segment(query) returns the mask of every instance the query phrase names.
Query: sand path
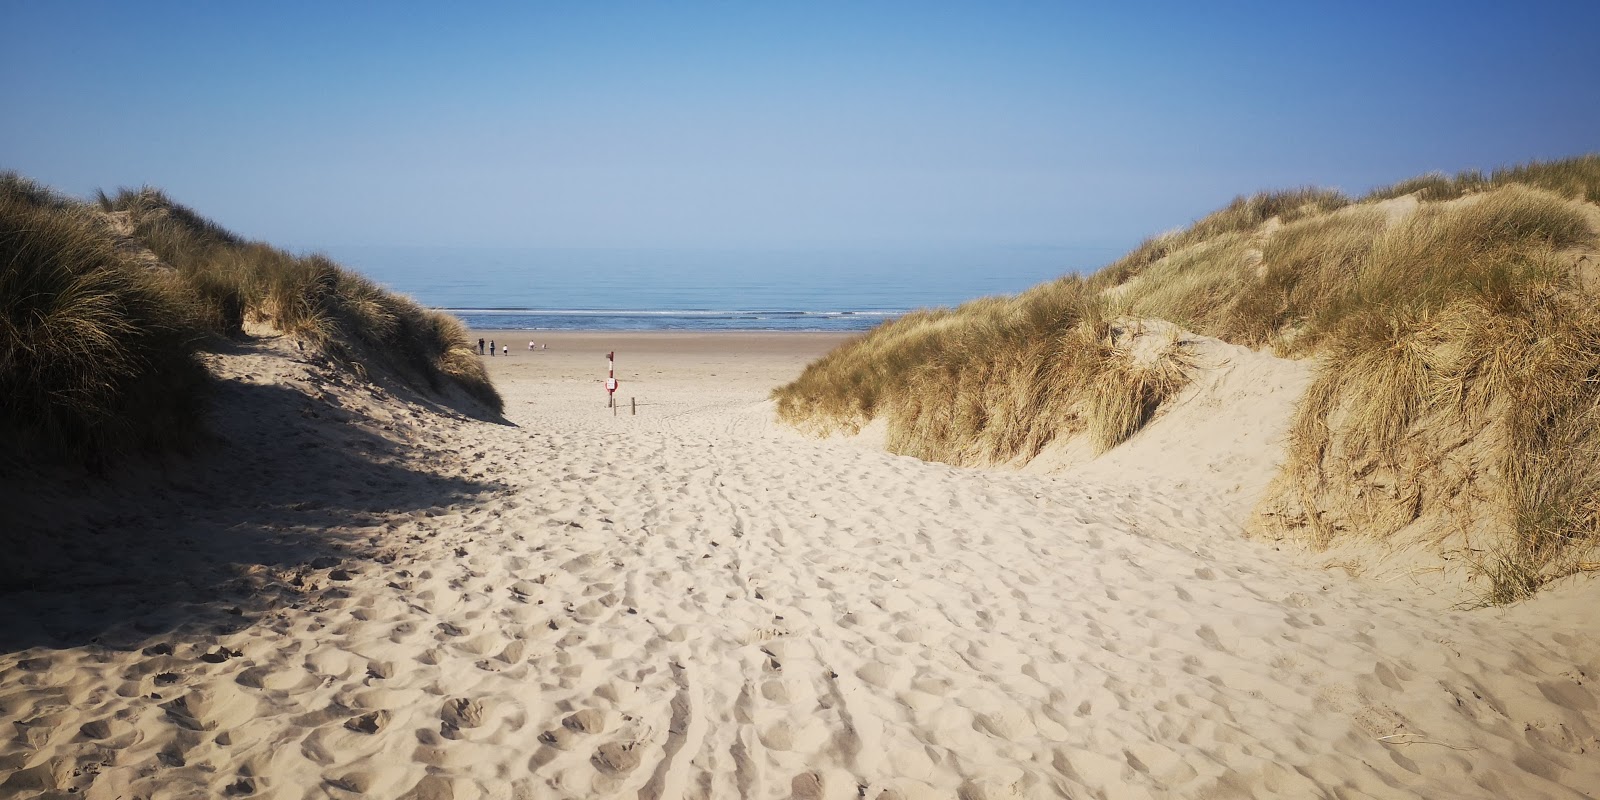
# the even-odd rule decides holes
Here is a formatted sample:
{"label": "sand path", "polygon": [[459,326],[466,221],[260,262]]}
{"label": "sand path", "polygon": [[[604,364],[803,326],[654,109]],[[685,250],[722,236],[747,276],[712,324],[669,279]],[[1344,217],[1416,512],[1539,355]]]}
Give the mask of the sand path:
{"label": "sand path", "polygon": [[[1204,485],[1178,489],[1166,480],[967,471],[886,454],[852,442],[811,440],[776,425],[764,391],[803,364],[808,349],[741,347],[731,356],[680,344],[623,363],[624,393],[648,402],[638,417],[608,415],[594,379],[605,363],[590,352],[525,355],[495,364],[515,428],[465,420],[440,425],[433,467],[465,476],[487,473],[505,485],[461,501],[375,518],[362,535],[382,540],[381,558],[324,564],[308,574],[305,599],[219,636],[122,647],[37,648],[0,655],[0,717],[21,732],[0,750],[4,792],[26,797],[77,780],[88,796],[475,797],[1586,797],[1600,790],[1595,677],[1600,651],[1584,614],[1595,592],[1581,584],[1515,609],[1428,610],[1404,587],[1356,583],[1239,536],[1238,521]],[[95,755],[93,782],[76,776]]]}

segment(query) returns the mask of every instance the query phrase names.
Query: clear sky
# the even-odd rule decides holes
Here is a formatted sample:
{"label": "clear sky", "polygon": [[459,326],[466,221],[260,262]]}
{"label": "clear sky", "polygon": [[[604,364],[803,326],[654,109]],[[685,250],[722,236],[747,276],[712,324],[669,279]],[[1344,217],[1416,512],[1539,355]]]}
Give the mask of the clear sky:
{"label": "clear sky", "polygon": [[1258,189],[1320,184],[1354,192],[1433,170],[1479,168],[1600,151],[1600,2],[1421,2],[823,3],[92,3],[0,1],[0,165],[72,194],[151,183],[242,234],[297,248],[361,245],[704,248],[907,247],[1084,247],[1120,251]]}

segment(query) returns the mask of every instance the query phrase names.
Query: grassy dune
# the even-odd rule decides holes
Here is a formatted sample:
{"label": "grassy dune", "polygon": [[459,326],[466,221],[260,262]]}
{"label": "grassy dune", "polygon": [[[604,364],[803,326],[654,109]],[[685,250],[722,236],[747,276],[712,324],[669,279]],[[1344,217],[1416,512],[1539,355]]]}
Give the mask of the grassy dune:
{"label": "grassy dune", "polygon": [[1140,352],[1126,334],[1142,319],[1165,319],[1196,333],[1294,358],[1316,359],[1318,375],[1297,411],[1287,467],[1256,513],[1255,524],[1325,547],[1345,537],[1429,537],[1471,562],[1491,603],[1524,598],[1555,577],[1591,569],[1600,534],[1600,207],[1600,155],[1481,173],[1424,176],[1353,199],[1332,191],[1302,189],[1240,198],[1185,230],[1154,238],[1087,278],[1067,277],[1012,297],[980,299],[952,310],[923,311],[886,324],[810,365],[798,380],[773,392],[783,419],[815,431],[854,430],[881,417],[894,451],[963,465],[1026,461],[1055,439],[1083,435],[1104,451],[1131,436],[1193,375],[1180,339]]}
{"label": "grassy dune", "polygon": [[247,323],[293,335],[360,372],[375,365],[417,387],[436,392],[462,391],[497,413],[502,404],[458,321],[390,292],[320,256],[300,257],[235,235],[152,189],[121,192],[89,204],[66,198],[12,173],[0,174],[0,428],[31,451],[99,464],[129,451],[179,448],[194,439],[210,382],[196,354],[244,333]]}

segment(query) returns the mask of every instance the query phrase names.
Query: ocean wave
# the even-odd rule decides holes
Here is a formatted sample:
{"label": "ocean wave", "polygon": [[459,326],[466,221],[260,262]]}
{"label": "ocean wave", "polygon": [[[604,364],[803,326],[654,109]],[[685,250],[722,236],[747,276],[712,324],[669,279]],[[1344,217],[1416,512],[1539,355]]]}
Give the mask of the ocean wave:
{"label": "ocean wave", "polygon": [[626,331],[819,331],[852,332],[865,331],[905,312],[880,309],[852,310],[722,310],[700,309],[633,309],[629,310],[482,308],[449,307],[438,309],[456,316],[472,329],[538,331],[559,330]]}
{"label": "ocean wave", "polygon": [[838,317],[852,316],[888,318],[906,314],[909,310],[875,309],[867,310],[794,310],[778,309],[756,310],[668,309],[563,309],[443,307],[436,310],[459,315],[588,316],[629,317],[667,316],[736,318],[745,317]]}

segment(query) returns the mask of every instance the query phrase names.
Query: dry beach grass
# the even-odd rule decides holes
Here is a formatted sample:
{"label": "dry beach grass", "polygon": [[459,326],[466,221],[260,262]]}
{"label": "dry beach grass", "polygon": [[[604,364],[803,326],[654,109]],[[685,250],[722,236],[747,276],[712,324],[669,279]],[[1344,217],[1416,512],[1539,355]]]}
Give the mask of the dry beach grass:
{"label": "dry beach grass", "polygon": [[105,462],[127,452],[172,449],[191,441],[210,386],[196,359],[200,351],[241,336],[251,324],[296,337],[318,350],[353,364],[380,362],[386,371],[436,392],[460,391],[494,411],[500,404],[455,319],[424,308],[318,256],[300,257],[234,235],[154,190],[125,191],[92,205],[65,198],[13,173],[0,174],[0,400],[8,433],[30,442],[36,455]]}
{"label": "dry beach grass", "polygon": [[1319,375],[1299,409],[1287,468],[1256,519],[1259,530],[1293,534],[1319,549],[1347,536],[1429,541],[1436,551],[1470,562],[1484,601],[1503,602],[1525,597],[1549,581],[1590,567],[1600,528],[1592,493],[1600,430],[1590,425],[1600,399],[1600,350],[1595,309],[1600,306],[1600,205],[1600,156],[1400,184],[1358,202],[1329,191],[1299,190],[1241,198],[1186,230],[1156,238],[1085,280],[1065,279],[1010,298],[991,298],[907,317],[838,349],[773,394],[785,419],[814,430],[857,429],[882,416],[893,451],[965,465],[1028,461],[1053,442],[1085,434],[1101,452],[1132,435],[1191,374],[1174,348],[1145,368],[1117,345],[1118,332],[1152,319],[1169,321],[1193,333],[1316,363]]}

